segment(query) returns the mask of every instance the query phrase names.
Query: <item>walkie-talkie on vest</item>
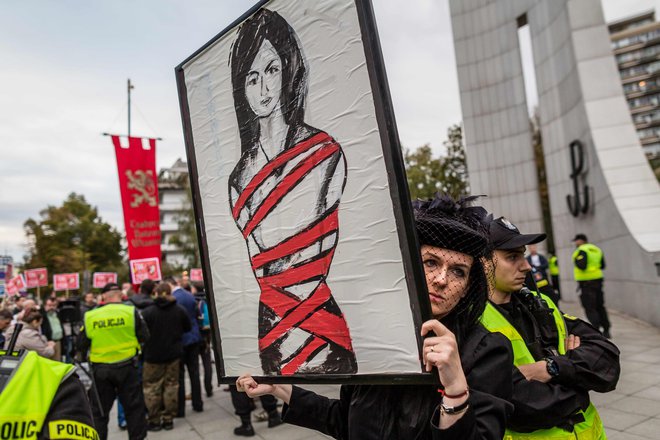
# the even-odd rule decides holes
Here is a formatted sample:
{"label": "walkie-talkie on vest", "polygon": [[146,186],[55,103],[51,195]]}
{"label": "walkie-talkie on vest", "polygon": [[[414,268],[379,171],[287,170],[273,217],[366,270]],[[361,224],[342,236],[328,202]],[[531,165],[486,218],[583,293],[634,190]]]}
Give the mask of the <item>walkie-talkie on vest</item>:
{"label": "walkie-talkie on vest", "polygon": [[15,355],[14,350],[18,336],[23,327],[23,324],[19,322],[14,326],[14,330],[5,351],[0,353],[0,394],[9,381],[13,374],[17,369],[23,359],[25,351],[23,349],[16,354]]}
{"label": "walkie-talkie on vest", "polygon": [[557,355],[558,333],[556,325],[554,321],[553,311],[541,297],[540,294],[535,294],[526,287],[523,287],[520,291],[521,296],[523,297],[528,308],[534,317],[539,330],[543,348],[545,355]]}

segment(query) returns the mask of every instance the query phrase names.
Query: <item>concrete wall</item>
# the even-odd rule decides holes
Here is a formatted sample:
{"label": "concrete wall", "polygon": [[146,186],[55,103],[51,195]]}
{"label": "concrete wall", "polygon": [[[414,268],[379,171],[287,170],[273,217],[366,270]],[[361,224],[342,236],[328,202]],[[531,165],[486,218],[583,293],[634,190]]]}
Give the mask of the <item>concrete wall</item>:
{"label": "concrete wall", "polygon": [[[486,206],[497,214],[509,217],[525,232],[542,230],[542,226],[520,60],[516,18],[526,13],[530,28],[539,97],[539,107],[554,232],[560,265],[563,295],[568,299],[576,299],[571,262],[572,238],[576,232],[583,232],[606,253],[605,289],[607,305],[660,326],[660,280],[654,264],[660,261],[660,188],[642,152],[622,90],[599,0],[450,0],[472,192],[492,195]],[[567,210],[566,195],[573,193],[569,144],[577,138],[585,145],[588,165],[585,182],[592,187],[591,211],[576,218]]]}

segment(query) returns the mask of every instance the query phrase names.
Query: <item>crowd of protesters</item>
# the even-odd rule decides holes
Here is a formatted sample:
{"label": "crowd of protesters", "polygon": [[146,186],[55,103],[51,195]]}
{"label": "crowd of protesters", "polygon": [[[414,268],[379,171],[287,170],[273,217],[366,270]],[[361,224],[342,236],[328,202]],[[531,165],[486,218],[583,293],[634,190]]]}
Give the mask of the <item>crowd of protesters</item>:
{"label": "crowd of protesters", "polygon": [[[57,361],[72,363],[76,360],[83,362],[83,369],[90,360],[96,381],[95,387],[88,380],[89,398],[93,410],[98,401],[101,411],[94,411],[95,423],[101,439],[107,438],[108,413],[114,401],[118,402],[118,425],[120,429],[129,429],[129,438],[144,438],[147,432],[174,428],[174,417],[185,417],[186,400],[192,399],[192,410],[198,412],[204,411],[199,374],[203,374],[204,391],[207,397],[214,396],[210,321],[204,283],[197,281],[190,282],[185,273],[183,277],[168,277],[161,281],[144,280],[135,290],[131,283],[116,284],[110,283],[99,293],[88,292],[78,297],[63,298],[52,295],[42,298],[26,295],[6,296],[0,306],[0,350],[11,339],[18,322],[22,324],[14,349],[33,351],[40,356]],[[129,389],[129,393],[119,398],[123,384],[109,387],[104,384],[104,377],[97,377],[103,362],[88,357],[93,337],[85,327],[86,317],[110,304],[128,305],[135,309],[135,320],[142,328],[139,340],[139,349],[130,359],[135,361],[139,373],[137,379],[140,390]],[[144,415],[144,426],[130,427],[130,420],[135,419],[136,406]],[[186,396],[184,374],[187,369],[191,389]],[[200,360],[204,371],[199,368]]]}

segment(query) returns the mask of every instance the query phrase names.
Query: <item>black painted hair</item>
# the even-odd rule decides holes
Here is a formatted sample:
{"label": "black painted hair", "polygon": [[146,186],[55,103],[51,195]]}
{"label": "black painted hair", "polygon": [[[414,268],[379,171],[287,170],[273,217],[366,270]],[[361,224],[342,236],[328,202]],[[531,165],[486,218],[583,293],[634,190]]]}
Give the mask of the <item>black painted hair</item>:
{"label": "black painted hair", "polygon": [[262,8],[240,26],[237,37],[232,47],[230,62],[234,103],[241,139],[241,152],[245,153],[255,147],[259,138],[259,126],[258,121],[247,100],[245,92],[245,81],[254,60],[263,42],[268,39],[282,60],[282,77],[281,102],[285,122],[292,128],[297,128],[303,123],[307,90],[307,71],[304,58],[296,33],[284,18],[275,12]]}
{"label": "black painted hair", "polygon": [[482,258],[488,255],[488,238],[485,220],[488,212],[482,207],[469,205],[480,196],[463,197],[455,201],[451,196],[438,194],[434,199],[413,201],[413,206],[417,231],[420,243],[460,252],[472,256],[474,260],[469,275],[469,280],[466,294],[442,321],[453,332],[459,342],[477,325],[486,305],[488,294],[488,281]]}

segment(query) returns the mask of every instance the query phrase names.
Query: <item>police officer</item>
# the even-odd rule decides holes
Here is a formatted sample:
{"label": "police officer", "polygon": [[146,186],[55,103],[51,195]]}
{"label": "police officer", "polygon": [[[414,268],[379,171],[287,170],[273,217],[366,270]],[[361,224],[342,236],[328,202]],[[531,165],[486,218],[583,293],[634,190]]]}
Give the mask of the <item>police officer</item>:
{"label": "police officer", "polygon": [[32,351],[21,351],[17,354],[11,349],[5,352],[0,350],[0,438],[16,440],[23,439],[58,439],[97,440],[98,436],[93,424],[92,412],[84,388],[77,375],[73,365],[61,363],[44,358]]}
{"label": "police officer", "polygon": [[561,299],[561,292],[560,287],[559,272],[558,259],[556,255],[551,255],[548,261],[549,267],[549,271],[551,279],[552,286],[556,292],[557,297]]}
{"label": "police officer", "polygon": [[81,352],[86,353],[89,348],[89,356],[101,407],[97,404],[95,399],[91,399],[95,424],[101,440],[106,440],[108,433],[108,415],[114,401],[117,396],[125,409],[127,419],[129,438],[133,440],[140,440],[146,437],[145,405],[137,367],[138,362],[137,357],[141,346],[149,337],[148,330],[136,308],[122,303],[122,294],[120,286],[115,283],[108,283],[103,288],[105,304],[86,313],[84,319],[84,326],[81,332]]}
{"label": "police officer", "polygon": [[494,287],[481,322],[488,330],[504,334],[511,342],[514,353],[513,386],[512,402],[515,406],[514,414],[509,420],[505,439],[551,439],[555,440],[572,439],[597,440],[605,437],[603,424],[589,397],[589,391],[606,392],[615,389],[620,373],[619,350],[598,331],[583,321],[561,313],[549,297],[525,289],[524,280],[531,268],[524,256],[526,245],[537,243],[545,239],[545,234],[521,234],[516,226],[504,218],[489,218],[489,222],[495,281]]}
{"label": "police officer", "polygon": [[589,242],[585,234],[579,233],[573,238],[576,248],[572,256],[574,268],[574,276],[580,288],[580,299],[588,320],[597,329],[601,329],[604,336],[610,339],[610,322],[604,304],[603,279],[603,269],[605,269],[605,260],[602,250]]}
{"label": "police officer", "polygon": [[547,273],[549,266],[548,260],[543,255],[538,253],[536,244],[532,244],[527,247],[528,254],[526,258],[531,267],[530,277],[533,281],[530,280],[529,285],[531,286],[535,286],[535,290],[546,295],[552,299],[555,304],[558,304],[559,299],[555,291],[551,285]]}

